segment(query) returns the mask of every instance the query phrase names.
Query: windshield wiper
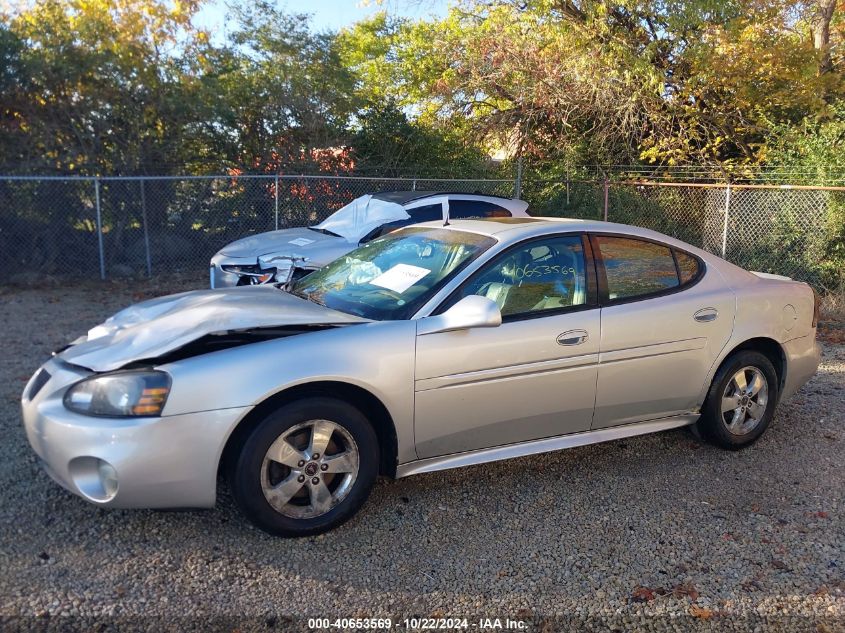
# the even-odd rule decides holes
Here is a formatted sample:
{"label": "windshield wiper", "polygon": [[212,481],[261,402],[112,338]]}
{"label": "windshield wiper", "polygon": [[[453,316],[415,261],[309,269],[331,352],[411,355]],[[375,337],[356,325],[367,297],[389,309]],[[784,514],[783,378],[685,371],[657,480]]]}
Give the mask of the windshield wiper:
{"label": "windshield wiper", "polygon": [[323,228],[314,227],[309,225],[308,229],[317,232],[336,237],[342,237],[338,234]]}

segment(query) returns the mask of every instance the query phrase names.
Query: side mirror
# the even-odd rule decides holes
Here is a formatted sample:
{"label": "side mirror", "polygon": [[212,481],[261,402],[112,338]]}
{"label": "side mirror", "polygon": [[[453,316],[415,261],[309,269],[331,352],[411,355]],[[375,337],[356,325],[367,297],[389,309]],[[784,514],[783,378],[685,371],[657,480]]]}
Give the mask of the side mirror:
{"label": "side mirror", "polygon": [[470,295],[462,299],[442,314],[423,318],[419,321],[417,329],[418,335],[422,335],[483,327],[498,327],[502,322],[501,312],[497,304],[488,298],[477,295]]}

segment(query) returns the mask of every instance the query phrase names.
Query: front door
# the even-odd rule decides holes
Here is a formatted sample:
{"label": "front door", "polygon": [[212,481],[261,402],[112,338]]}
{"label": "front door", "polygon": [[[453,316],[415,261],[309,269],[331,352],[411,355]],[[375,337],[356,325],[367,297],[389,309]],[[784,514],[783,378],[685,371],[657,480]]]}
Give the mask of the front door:
{"label": "front door", "polygon": [[418,457],[422,458],[492,447],[589,430],[593,414],[600,335],[600,312],[594,301],[594,275],[589,274],[585,249],[589,245],[577,234],[546,236],[518,244],[485,265],[438,309],[440,313],[465,296],[476,294],[495,300],[503,313],[502,326],[417,336],[415,395],[415,438]]}

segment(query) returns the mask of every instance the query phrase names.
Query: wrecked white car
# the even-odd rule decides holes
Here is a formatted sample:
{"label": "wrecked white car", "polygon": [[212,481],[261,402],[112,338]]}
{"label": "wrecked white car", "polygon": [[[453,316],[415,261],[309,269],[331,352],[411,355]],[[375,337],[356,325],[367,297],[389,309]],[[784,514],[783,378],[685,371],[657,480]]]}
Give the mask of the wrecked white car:
{"label": "wrecked white car", "polygon": [[439,220],[504,217],[526,217],[528,204],[524,201],[489,195],[427,191],[391,191],[358,197],[315,226],[277,230],[240,239],[227,245],[212,257],[210,267],[211,288],[267,284],[277,282],[287,283],[323,266],[369,241],[402,227],[417,223]]}

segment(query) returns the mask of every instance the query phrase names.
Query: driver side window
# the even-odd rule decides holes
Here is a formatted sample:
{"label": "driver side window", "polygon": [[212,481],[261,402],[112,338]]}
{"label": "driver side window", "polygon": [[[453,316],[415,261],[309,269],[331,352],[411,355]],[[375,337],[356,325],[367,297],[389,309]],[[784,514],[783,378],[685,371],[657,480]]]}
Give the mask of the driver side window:
{"label": "driver side window", "polygon": [[587,300],[587,283],[584,251],[581,237],[577,234],[534,240],[511,249],[488,263],[469,280],[438,312],[443,311],[464,297],[471,295],[482,295],[496,302],[504,317],[524,316],[586,304]]}

